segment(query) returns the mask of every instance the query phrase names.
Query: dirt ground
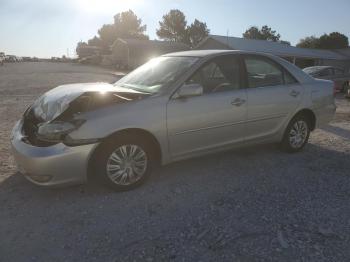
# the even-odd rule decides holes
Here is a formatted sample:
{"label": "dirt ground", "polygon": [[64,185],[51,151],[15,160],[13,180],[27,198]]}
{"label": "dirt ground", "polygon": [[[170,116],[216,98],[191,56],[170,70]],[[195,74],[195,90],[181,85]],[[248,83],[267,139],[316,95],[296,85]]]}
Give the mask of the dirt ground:
{"label": "dirt ground", "polygon": [[282,153],[276,145],[259,146],[198,158],[169,165],[158,170],[144,186],[130,192],[116,193],[92,183],[68,188],[52,189],[38,187],[25,180],[16,170],[9,148],[9,137],[12,126],[26,108],[40,94],[60,84],[79,82],[114,81],[117,77],[107,70],[87,66],[42,62],[9,64],[0,68],[0,261],[229,261],[350,261],[350,102],[339,95],[337,99],[337,114],[334,121],[323,129],[314,131],[304,151],[297,154]]}

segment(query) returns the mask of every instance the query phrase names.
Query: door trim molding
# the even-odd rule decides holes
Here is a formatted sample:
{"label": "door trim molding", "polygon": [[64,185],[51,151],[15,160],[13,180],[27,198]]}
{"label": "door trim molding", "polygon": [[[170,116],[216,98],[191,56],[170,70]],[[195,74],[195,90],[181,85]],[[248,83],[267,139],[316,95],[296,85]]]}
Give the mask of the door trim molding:
{"label": "door trim molding", "polygon": [[189,133],[200,131],[208,130],[218,128],[237,125],[241,124],[254,122],[259,121],[272,119],[279,118],[286,116],[288,114],[278,114],[271,116],[267,117],[259,118],[248,120],[240,121],[232,123],[226,123],[219,125],[212,126],[195,129],[185,130],[186,131],[176,132],[177,133],[170,135],[173,136]]}
{"label": "door trim molding", "polygon": [[212,129],[225,127],[227,126],[231,126],[241,124],[246,122],[244,121],[237,121],[239,122],[230,123],[226,123],[219,125],[212,126],[195,129],[192,129],[179,132],[178,132],[173,135],[178,135],[188,133],[200,131]]}

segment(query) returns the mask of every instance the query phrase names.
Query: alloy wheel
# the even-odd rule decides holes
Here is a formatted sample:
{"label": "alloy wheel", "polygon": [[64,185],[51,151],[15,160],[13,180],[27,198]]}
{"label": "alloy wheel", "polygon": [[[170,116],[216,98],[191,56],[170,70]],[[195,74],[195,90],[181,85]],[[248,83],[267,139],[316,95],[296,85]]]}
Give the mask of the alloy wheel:
{"label": "alloy wheel", "polygon": [[107,175],[111,181],[118,185],[126,186],[133,184],[141,179],[145,173],[147,169],[147,155],[145,151],[139,146],[135,145],[122,145],[112,152],[107,161],[106,167]]}
{"label": "alloy wheel", "polygon": [[308,127],[307,123],[303,120],[299,120],[295,122],[291,128],[289,134],[289,141],[291,146],[296,149],[302,147],[305,142],[307,138],[308,132]]}

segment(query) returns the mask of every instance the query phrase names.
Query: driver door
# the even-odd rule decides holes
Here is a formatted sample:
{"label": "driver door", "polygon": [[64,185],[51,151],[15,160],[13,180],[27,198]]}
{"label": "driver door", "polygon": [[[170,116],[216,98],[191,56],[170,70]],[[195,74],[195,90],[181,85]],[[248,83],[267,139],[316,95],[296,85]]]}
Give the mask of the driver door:
{"label": "driver door", "polygon": [[198,96],[173,98],[168,101],[167,108],[167,117],[168,137],[171,154],[174,158],[180,158],[185,155],[198,153],[215,148],[233,145],[244,141],[245,131],[245,122],[247,111],[247,99],[246,90],[242,88],[242,70],[239,57],[234,55],[226,55],[214,59],[206,63],[195,73],[187,80],[185,84],[200,84],[203,88],[203,94]]}

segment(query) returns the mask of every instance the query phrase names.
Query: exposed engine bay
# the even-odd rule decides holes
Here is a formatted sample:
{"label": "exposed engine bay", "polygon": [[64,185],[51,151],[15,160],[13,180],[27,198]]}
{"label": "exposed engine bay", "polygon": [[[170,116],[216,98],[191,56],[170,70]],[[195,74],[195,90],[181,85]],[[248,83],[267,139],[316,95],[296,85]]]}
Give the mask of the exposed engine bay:
{"label": "exposed engine bay", "polygon": [[57,136],[53,138],[47,135],[42,135],[42,133],[51,133],[46,127],[51,126],[51,129],[59,131],[65,129],[74,129],[84,123],[84,120],[78,117],[82,113],[91,111],[116,104],[125,103],[141,99],[149,94],[139,92],[129,89],[115,87],[111,85],[102,83],[94,84],[82,84],[64,85],[51,90],[40,97],[26,110],[23,116],[23,123],[22,132],[26,143],[37,146],[49,146],[59,142],[64,138]]}

